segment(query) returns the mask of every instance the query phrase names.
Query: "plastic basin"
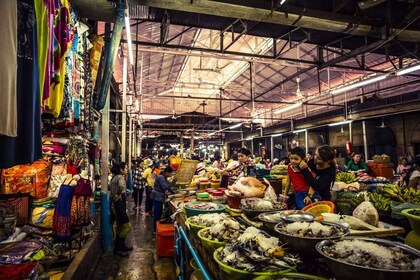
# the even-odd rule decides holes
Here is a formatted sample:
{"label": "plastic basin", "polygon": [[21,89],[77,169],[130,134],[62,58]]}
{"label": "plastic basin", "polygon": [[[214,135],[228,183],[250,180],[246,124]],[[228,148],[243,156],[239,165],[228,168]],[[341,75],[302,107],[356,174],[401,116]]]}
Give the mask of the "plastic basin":
{"label": "plastic basin", "polygon": [[211,203],[218,205],[218,209],[209,210],[199,209],[189,207],[189,205],[193,204],[204,203],[209,203],[207,202],[190,202],[186,204],[184,204],[184,206],[187,217],[193,216],[201,214],[212,213],[220,213],[224,212],[226,207],[224,205],[215,203]]}
{"label": "plastic basin", "polygon": [[417,234],[420,234],[420,216],[409,213],[410,212],[414,210],[420,211],[420,208],[409,208],[411,209],[406,209],[401,212],[403,215],[407,217],[412,228]]}
{"label": "plastic basin", "polygon": [[197,280],[204,280],[204,278],[201,272],[201,271],[197,265],[193,257],[190,261],[190,265],[193,269],[194,271],[194,275]]}
{"label": "plastic basin", "polygon": [[200,229],[197,234],[198,236],[201,240],[203,246],[211,255],[217,249],[224,246],[225,243],[224,242],[220,242],[209,239],[202,236],[202,232],[207,229]]}
{"label": "plastic basin", "polygon": [[186,222],[188,225],[192,234],[196,236],[197,236],[198,231],[202,229],[206,228],[206,226],[203,226],[191,223],[190,218],[188,218],[187,217]]}
{"label": "plastic basin", "polygon": [[221,262],[218,258],[223,248],[221,247],[214,251],[213,256],[219,267],[219,274],[222,280],[246,280],[253,279],[260,276],[264,276],[269,278],[272,277],[276,277],[272,279],[279,279],[275,276],[280,276],[292,271],[292,269],[289,269],[271,272],[251,272],[234,268],[227,265]]}

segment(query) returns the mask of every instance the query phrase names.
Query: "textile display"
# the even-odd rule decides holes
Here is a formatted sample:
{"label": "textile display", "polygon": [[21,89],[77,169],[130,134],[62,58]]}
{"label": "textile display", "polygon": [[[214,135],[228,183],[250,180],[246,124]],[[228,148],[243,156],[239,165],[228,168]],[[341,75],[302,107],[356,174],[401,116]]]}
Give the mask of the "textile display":
{"label": "textile display", "polygon": [[0,34],[2,34],[2,39],[0,42],[0,47],[2,51],[0,53],[0,61],[2,62],[2,66],[0,69],[0,97],[1,101],[0,116],[0,135],[5,135],[11,137],[17,137],[17,108],[16,87],[17,83],[16,79],[17,61],[17,1],[0,1]]}
{"label": "textile display", "polygon": [[30,258],[30,256],[38,252],[42,248],[42,244],[37,241],[21,241],[19,242],[14,242],[10,243],[0,244],[0,263],[7,264],[19,264]]}
{"label": "textile display", "polygon": [[73,187],[66,184],[62,184],[60,188],[59,194],[56,202],[54,215],[53,222],[53,231],[56,236],[60,239],[69,239],[71,232],[71,222],[70,218],[71,212],[71,205],[73,193]]}

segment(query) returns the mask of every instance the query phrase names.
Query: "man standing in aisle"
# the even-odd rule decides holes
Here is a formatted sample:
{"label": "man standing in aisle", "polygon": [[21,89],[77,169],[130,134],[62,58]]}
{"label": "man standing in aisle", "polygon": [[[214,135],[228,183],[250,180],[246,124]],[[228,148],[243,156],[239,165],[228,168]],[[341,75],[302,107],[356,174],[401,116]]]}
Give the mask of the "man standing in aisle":
{"label": "man standing in aisle", "polygon": [[152,208],[152,202],[150,198],[150,194],[153,188],[156,175],[153,170],[154,169],[154,165],[153,160],[147,158],[144,162],[146,166],[146,168],[142,176],[143,181],[145,181],[146,191],[145,215],[145,216],[149,216],[151,214]]}
{"label": "man standing in aisle", "polygon": [[146,183],[142,180],[142,176],[144,171],[144,163],[141,159],[133,170],[133,194],[134,202],[135,206],[134,206],[133,210],[140,210],[140,214],[142,212],[141,209],[142,200],[145,184]]}

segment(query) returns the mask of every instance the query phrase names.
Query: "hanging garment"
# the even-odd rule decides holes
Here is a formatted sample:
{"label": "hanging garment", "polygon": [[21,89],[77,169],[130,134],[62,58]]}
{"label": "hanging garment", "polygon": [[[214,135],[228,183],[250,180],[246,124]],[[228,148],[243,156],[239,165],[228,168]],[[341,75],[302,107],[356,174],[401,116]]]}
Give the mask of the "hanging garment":
{"label": "hanging garment", "polygon": [[17,0],[13,1],[0,1],[0,33],[2,37],[0,41],[0,60],[3,64],[0,68],[0,98],[1,102],[0,113],[0,135],[5,135],[11,137],[17,136],[17,100],[16,95],[17,83],[16,79],[17,75],[16,71],[17,67]]}
{"label": "hanging garment", "polygon": [[69,9],[67,1],[61,1],[63,2],[61,7],[56,7],[54,22],[54,30],[53,34],[54,48],[52,52],[53,60],[52,68],[53,72],[51,79],[50,94],[49,98],[45,102],[45,112],[52,113],[55,118],[59,117],[64,97],[65,71],[66,54],[69,41],[70,43],[69,28]]}
{"label": "hanging garment", "polygon": [[53,223],[53,231],[56,236],[60,239],[66,239],[70,237],[71,233],[71,222],[70,218],[71,212],[71,205],[73,192],[74,188],[70,185],[70,181],[69,184],[61,184],[60,190],[58,198],[56,202]]}
{"label": "hanging garment", "polygon": [[71,212],[71,227],[77,227],[86,226],[90,224],[91,219],[90,212],[90,198],[93,194],[90,180],[82,178],[80,178],[77,183],[74,189],[72,201]]}
{"label": "hanging garment", "polygon": [[[42,158],[42,137],[40,107],[40,92],[38,74],[38,51],[36,41],[37,35],[35,25],[35,18],[34,7],[22,1],[18,1],[18,52],[17,59],[18,63],[17,74],[17,128],[18,133],[17,137],[0,136],[0,145],[1,149],[0,156],[0,169],[7,168],[20,164],[24,164],[33,162],[38,159]],[[1,1],[5,3],[10,1]]]}

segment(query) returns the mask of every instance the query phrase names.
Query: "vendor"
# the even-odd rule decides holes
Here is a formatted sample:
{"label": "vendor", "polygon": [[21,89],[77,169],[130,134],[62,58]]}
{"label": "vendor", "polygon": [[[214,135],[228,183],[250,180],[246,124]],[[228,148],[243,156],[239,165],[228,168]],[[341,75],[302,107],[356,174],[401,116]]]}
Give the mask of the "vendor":
{"label": "vendor", "polygon": [[400,163],[397,167],[396,172],[397,174],[401,174],[403,178],[404,178],[409,171],[411,167],[412,166],[408,165],[408,161],[406,157],[403,157],[400,162]]}
{"label": "vendor", "polygon": [[153,201],[153,211],[154,229],[154,233],[156,233],[156,222],[161,219],[162,214],[163,204],[165,197],[166,192],[169,192],[173,194],[176,192],[171,188],[172,183],[168,181],[168,178],[173,176],[174,171],[172,167],[168,166],[163,170],[163,174],[159,175],[155,180],[153,189],[150,197]]}
{"label": "vendor", "polygon": [[300,161],[299,167],[304,175],[309,184],[314,190],[318,192],[321,197],[321,200],[331,200],[331,195],[330,191],[335,179],[336,172],[334,160],[335,158],[335,150],[331,147],[327,145],[323,145],[316,150],[315,155],[315,166],[313,170],[308,169],[308,164],[304,161]]}
{"label": "vendor", "polygon": [[347,165],[345,169],[346,172],[355,173],[362,172],[369,173],[369,169],[368,167],[362,159],[362,155],[359,153],[354,153],[352,154],[352,158],[350,161]]}
{"label": "vendor", "polygon": [[407,177],[409,178],[408,185],[408,187],[417,188],[415,189],[420,189],[420,155],[417,155],[415,158],[413,167],[412,167],[410,172],[409,172]]}
{"label": "vendor", "polygon": [[229,177],[230,176],[234,176],[241,177],[244,175],[245,167],[251,164],[251,160],[250,158],[251,154],[250,150],[249,150],[245,148],[241,148],[238,152],[237,154],[238,156],[238,162],[239,164],[235,167],[228,170],[228,169],[225,170]]}

